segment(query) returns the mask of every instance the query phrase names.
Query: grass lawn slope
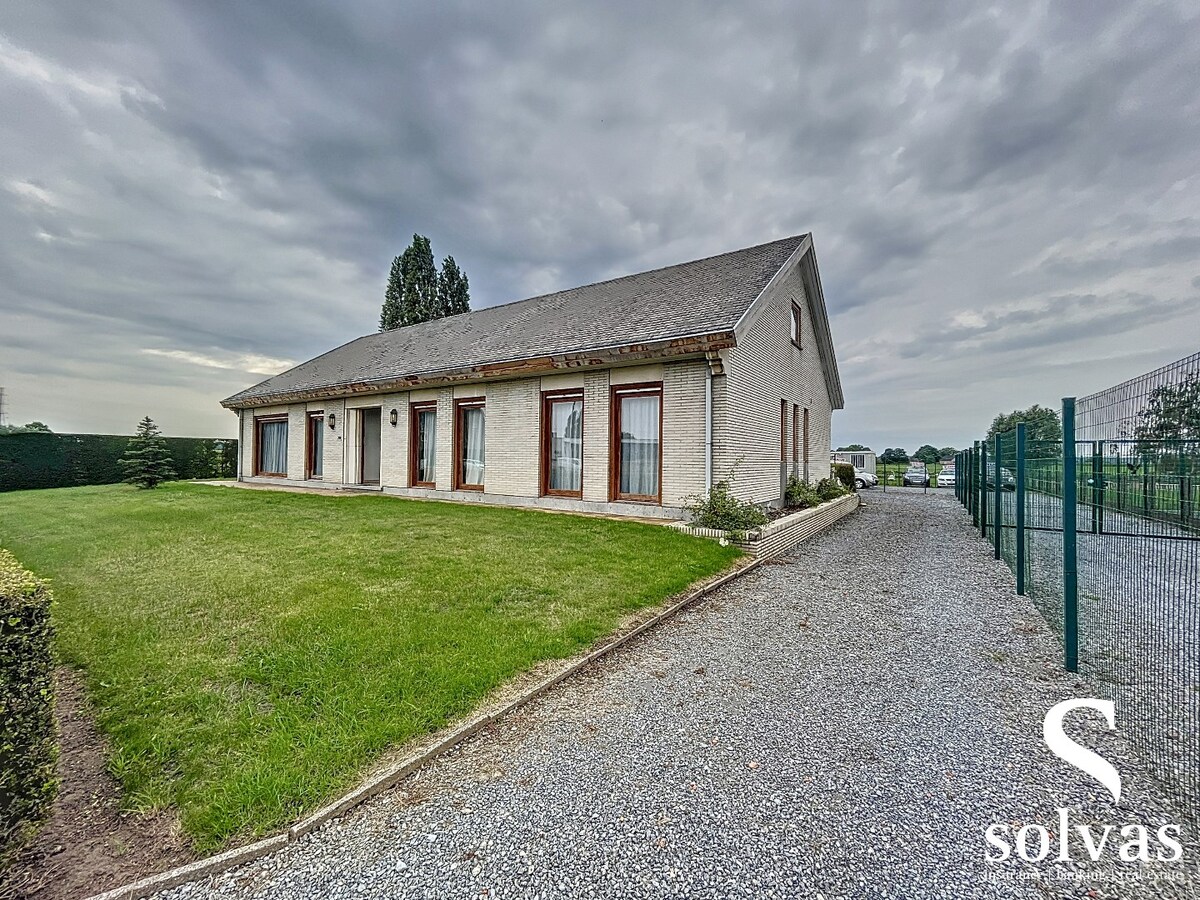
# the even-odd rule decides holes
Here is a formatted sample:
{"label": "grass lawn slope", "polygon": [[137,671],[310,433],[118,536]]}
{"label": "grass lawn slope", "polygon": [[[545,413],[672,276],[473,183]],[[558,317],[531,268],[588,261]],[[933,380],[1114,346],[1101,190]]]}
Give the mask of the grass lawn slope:
{"label": "grass lawn slope", "polygon": [[59,649],[63,662],[82,668],[112,748],[111,770],[122,780],[131,808],[176,807],[198,851],[282,827],[350,786],[380,752],[469,712],[489,690],[540,660],[568,656],[609,631],[630,611],[655,603],[728,566],[737,551],[658,526],[538,512],[365,496],[341,497],[245,490],[179,483],[144,493],[119,485],[0,494],[0,542],[28,568],[52,581]]}

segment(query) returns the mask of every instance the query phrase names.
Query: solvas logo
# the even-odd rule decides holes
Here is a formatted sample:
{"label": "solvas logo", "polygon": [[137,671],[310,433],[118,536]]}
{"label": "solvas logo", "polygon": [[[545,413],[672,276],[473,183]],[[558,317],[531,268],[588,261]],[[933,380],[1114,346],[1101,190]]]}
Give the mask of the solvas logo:
{"label": "solvas logo", "polygon": [[[1057,822],[1052,825],[1027,824],[1014,831],[1010,825],[1001,823],[992,824],[985,829],[985,861],[1000,864],[1015,855],[1028,862],[1044,861],[1055,850],[1057,861],[1082,860],[1084,854],[1097,863],[1107,854],[1126,862],[1158,860],[1166,863],[1181,860],[1180,826],[1173,823],[1155,827],[1139,823],[1107,824],[1102,827],[1083,824],[1072,824],[1068,807],[1057,807]],[[1083,708],[1097,710],[1104,716],[1110,730],[1116,729],[1114,703],[1106,700],[1083,698],[1063,701],[1052,707],[1044,717],[1043,736],[1046,744],[1056,756],[1098,781],[1119,804],[1121,795],[1121,776],[1114,766],[1094,751],[1077,743],[1063,732],[1063,718],[1073,710]]]}

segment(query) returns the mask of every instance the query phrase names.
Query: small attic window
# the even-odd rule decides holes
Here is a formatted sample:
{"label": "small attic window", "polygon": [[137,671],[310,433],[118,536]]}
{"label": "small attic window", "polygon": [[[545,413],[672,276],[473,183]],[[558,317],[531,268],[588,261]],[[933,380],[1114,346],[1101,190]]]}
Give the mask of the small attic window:
{"label": "small attic window", "polygon": [[790,340],[798,349],[801,345],[801,337],[802,315],[800,306],[793,301],[791,308]]}

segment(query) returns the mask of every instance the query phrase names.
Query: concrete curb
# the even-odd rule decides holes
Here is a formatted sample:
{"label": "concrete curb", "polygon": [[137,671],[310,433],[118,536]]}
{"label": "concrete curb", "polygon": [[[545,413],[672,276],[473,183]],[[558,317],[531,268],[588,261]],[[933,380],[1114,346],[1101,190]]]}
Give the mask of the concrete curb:
{"label": "concrete curb", "polygon": [[484,728],[542,695],[555,686],[650,630],[729,582],[759,567],[766,557],[756,558],[692,592],[626,633],[581,657],[492,712],[466,722],[432,745],[372,776],[370,780],[332,803],[295,824],[283,833],[86,898],[86,900],[141,900],[151,895],[203,877],[218,874],[281,849],[393,786],[410,774],[471,737]]}
{"label": "concrete curb", "polygon": [[93,896],[90,900],[123,900],[146,897],[155,892],[166,890],[210,874],[220,873],[237,865],[266,855],[289,844],[288,833],[282,833],[251,844],[229,850],[212,857],[194,862]]}

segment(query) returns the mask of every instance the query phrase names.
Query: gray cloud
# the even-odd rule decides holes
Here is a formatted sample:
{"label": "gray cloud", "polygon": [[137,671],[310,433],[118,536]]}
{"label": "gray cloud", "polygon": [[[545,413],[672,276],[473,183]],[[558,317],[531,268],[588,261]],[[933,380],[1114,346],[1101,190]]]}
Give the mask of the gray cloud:
{"label": "gray cloud", "polygon": [[257,379],[264,360],[301,360],[374,328],[389,260],[418,230],[467,268],[477,306],[813,230],[849,403],[835,419],[835,439],[892,445],[964,443],[999,410],[1088,391],[1194,349],[1199,327],[1195,151],[1200,130],[1199,21],[1183,4],[1009,4],[1004,7],[894,0],[858,12],[835,4],[564,4],[515,7],[318,2],[99,4],[78,2],[10,4],[0,14],[0,101],[7,113],[0,149],[0,374],[16,419],[42,418],[58,429],[126,430],[147,411],[174,433],[232,433],[233,420],[215,401]]}

